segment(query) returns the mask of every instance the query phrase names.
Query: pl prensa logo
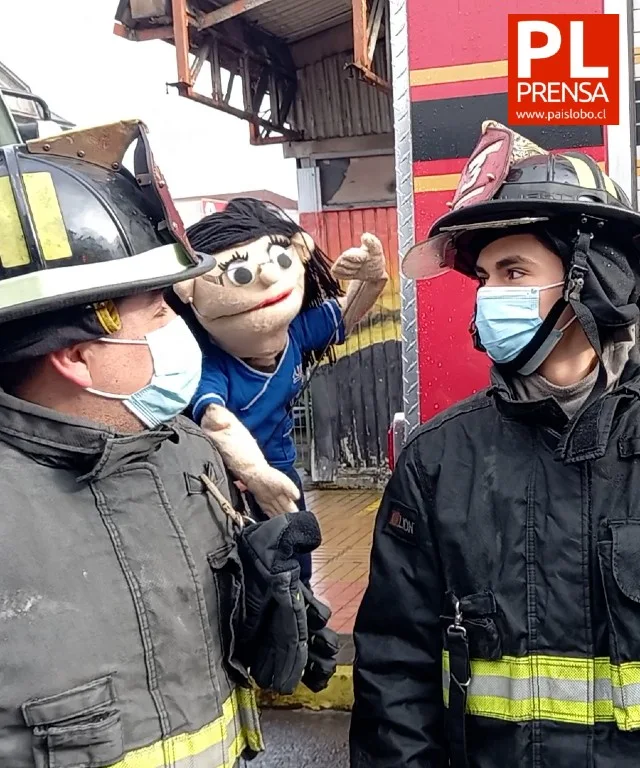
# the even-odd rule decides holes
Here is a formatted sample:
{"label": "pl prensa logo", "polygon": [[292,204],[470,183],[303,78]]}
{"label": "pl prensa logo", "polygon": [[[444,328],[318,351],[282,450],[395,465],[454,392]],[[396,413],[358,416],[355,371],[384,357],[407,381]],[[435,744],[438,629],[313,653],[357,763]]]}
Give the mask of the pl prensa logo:
{"label": "pl prensa logo", "polygon": [[614,125],[619,123],[619,85],[620,17],[615,14],[594,14],[516,15],[510,14],[508,24],[508,120],[511,125]]}

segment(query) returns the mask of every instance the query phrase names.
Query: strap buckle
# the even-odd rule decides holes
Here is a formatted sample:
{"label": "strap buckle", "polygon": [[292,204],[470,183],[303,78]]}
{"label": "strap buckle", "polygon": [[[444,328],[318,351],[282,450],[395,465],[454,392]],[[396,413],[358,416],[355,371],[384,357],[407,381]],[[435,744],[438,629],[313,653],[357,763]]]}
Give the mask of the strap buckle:
{"label": "strap buckle", "polygon": [[460,607],[460,601],[455,597],[454,614],[453,624],[449,625],[447,629],[447,634],[450,636],[456,636],[462,639],[466,639],[467,633],[463,625],[463,616]]}
{"label": "strap buckle", "polygon": [[566,278],[563,297],[568,304],[570,300],[579,301],[582,290],[584,286],[586,276],[589,269],[578,264],[573,264],[570,268]]}
{"label": "strap buckle", "polygon": [[[460,602],[456,599],[455,603],[453,624],[449,625],[447,629],[447,636],[449,640],[449,651],[457,653],[456,644],[460,643],[464,650],[467,673],[467,679],[464,683],[458,679],[450,667],[450,677],[460,689],[465,689],[469,687],[471,680],[471,676],[466,649],[467,639],[467,631],[462,624],[463,620],[463,616],[460,610]],[[453,640],[453,649],[452,645]]]}

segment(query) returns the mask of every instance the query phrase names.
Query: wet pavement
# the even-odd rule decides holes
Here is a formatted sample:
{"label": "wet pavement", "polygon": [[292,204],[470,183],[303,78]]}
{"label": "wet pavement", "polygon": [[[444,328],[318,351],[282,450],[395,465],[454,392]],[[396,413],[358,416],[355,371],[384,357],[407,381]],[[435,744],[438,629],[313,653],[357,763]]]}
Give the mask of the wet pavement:
{"label": "wet pavement", "polygon": [[252,768],[349,768],[348,751],[348,732],[350,715],[346,713],[332,712],[313,712],[306,710],[264,710],[262,717],[263,730],[266,746],[266,754],[246,764]]}

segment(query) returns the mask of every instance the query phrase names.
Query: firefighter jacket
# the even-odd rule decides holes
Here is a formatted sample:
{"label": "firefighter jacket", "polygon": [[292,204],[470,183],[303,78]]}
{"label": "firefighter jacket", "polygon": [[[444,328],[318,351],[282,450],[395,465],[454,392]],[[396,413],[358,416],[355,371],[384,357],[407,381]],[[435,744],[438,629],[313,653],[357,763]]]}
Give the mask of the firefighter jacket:
{"label": "firefighter jacket", "polygon": [[160,429],[122,437],[2,394],[0,398],[0,499],[0,765],[9,768],[233,768],[242,755],[261,751],[262,743],[254,697],[244,669],[234,658],[235,616],[243,587],[231,522],[203,486],[203,473],[227,493],[226,476],[220,459],[203,433],[184,418]]}
{"label": "firefighter jacket", "polygon": [[446,766],[478,768],[637,768],[640,764],[640,366],[629,361],[617,387],[569,422],[555,401],[515,402],[503,381],[446,412],[417,430],[402,454],[385,493],[376,523],[370,581],[356,623],[355,703],[351,731],[351,768],[440,768]]}

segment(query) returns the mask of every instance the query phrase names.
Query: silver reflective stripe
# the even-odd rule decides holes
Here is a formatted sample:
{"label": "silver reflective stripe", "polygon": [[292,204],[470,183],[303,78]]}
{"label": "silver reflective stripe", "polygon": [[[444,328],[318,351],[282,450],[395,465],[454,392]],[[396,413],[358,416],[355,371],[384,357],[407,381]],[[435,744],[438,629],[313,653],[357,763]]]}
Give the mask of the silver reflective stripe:
{"label": "silver reflective stripe", "polygon": [[[640,684],[636,683],[625,685],[621,688],[617,686],[612,686],[613,690],[612,697],[615,706],[621,708],[640,705]],[[601,681],[597,681],[599,684]]]}
{"label": "silver reflective stripe", "polygon": [[[589,691],[591,685],[585,681],[574,681],[544,677],[521,679],[515,679],[502,676],[479,675],[473,677],[469,689],[469,695],[498,697],[515,701],[521,701],[530,699],[535,696],[540,698],[557,699],[567,701],[586,702],[592,698]],[[611,685],[609,681],[597,681],[608,684],[608,692],[602,697],[611,699]],[[443,676],[444,686],[449,687],[449,673],[445,672]]]}
{"label": "silver reflective stripe", "polygon": [[[622,708],[626,706],[640,705],[640,684],[636,683],[626,685],[621,688],[613,685],[610,679],[599,678],[593,681],[593,695],[591,691],[592,686],[591,682],[541,677],[522,679],[515,679],[502,676],[482,675],[474,675],[469,688],[469,696],[492,696],[517,701],[522,701],[534,697],[578,702],[601,701],[612,701],[616,707]],[[449,670],[443,670],[443,686],[448,691],[450,683]]]}

